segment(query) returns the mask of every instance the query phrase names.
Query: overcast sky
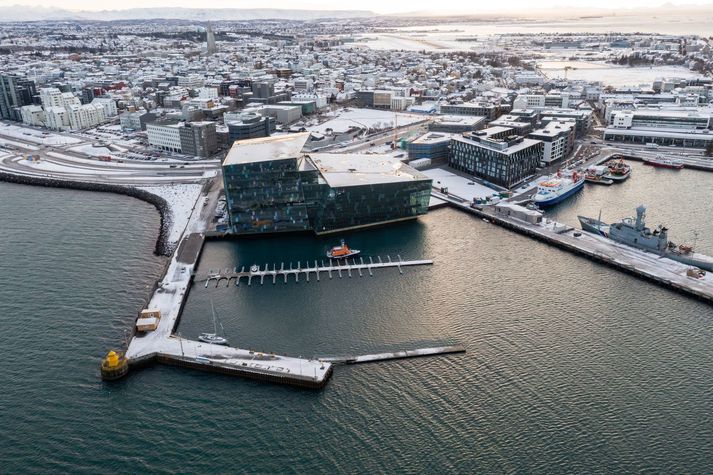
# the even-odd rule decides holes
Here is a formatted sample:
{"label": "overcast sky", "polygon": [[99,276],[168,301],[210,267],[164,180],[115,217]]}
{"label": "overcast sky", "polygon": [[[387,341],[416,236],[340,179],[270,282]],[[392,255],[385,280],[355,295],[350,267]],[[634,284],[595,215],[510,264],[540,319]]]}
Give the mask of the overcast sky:
{"label": "overcast sky", "polygon": [[371,10],[377,13],[390,13],[420,11],[467,12],[475,14],[489,10],[519,10],[532,8],[565,7],[633,8],[644,7],[654,7],[667,3],[671,4],[706,5],[713,7],[713,0],[660,1],[656,0],[511,0],[496,3],[491,0],[357,0],[353,1],[315,0],[233,0],[212,0],[208,2],[197,0],[123,0],[119,2],[102,2],[94,0],[0,0],[0,6],[23,5],[30,6],[37,5],[70,9],[100,10],[107,9],[123,9],[139,7],[165,7],[254,8],[276,8],[342,10],[349,9]]}

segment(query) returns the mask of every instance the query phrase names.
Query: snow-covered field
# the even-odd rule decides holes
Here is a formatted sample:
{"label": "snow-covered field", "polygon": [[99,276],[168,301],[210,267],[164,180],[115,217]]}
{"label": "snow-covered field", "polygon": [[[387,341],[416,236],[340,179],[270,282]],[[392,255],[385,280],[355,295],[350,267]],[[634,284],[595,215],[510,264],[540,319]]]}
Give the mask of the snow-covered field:
{"label": "snow-covered field", "polygon": [[45,145],[60,145],[80,143],[83,141],[80,139],[52,133],[43,132],[33,129],[12,125],[6,125],[4,126],[0,126],[0,135],[4,135],[33,143]]}
{"label": "snow-covered field", "polygon": [[353,127],[364,129],[382,130],[392,128],[396,125],[395,114],[398,118],[398,127],[409,125],[427,119],[422,115],[410,114],[387,111],[368,109],[349,109],[348,111],[340,110],[336,111],[333,118],[319,125],[308,127],[308,130],[324,134],[328,128],[332,129],[335,133],[345,132]]}
{"label": "snow-covered field", "polygon": [[75,147],[73,147],[69,150],[79,153],[95,157],[102,156],[111,156],[114,158],[121,158],[113,154],[113,151],[106,147],[96,147],[90,144],[85,144]]}
{"label": "snow-covered field", "polygon": [[196,205],[202,188],[202,184],[178,184],[174,185],[140,186],[136,188],[149,192],[166,200],[171,209],[171,226],[168,239],[170,245],[175,245],[179,240],[187,224],[193,209]]}

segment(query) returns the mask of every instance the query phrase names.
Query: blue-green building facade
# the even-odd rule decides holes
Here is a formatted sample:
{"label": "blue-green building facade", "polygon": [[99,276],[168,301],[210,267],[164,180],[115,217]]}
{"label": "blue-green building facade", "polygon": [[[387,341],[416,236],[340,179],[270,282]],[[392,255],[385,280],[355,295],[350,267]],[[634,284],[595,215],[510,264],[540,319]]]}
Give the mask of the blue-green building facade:
{"label": "blue-green building facade", "polygon": [[223,174],[231,232],[235,234],[248,234],[305,231],[326,233],[416,218],[427,212],[430,196],[431,180],[421,173],[387,156],[343,154],[304,154],[300,151],[310,134],[306,133],[236,142],[223,164]]}

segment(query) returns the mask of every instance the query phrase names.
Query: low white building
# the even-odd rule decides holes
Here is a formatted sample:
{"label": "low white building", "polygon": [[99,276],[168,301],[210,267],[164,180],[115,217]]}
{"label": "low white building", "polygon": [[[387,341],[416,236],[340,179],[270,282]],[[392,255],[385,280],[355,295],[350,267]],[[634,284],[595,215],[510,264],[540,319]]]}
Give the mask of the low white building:
{"label": "low white building", "polygon": [[36,126],[45,126],[45,113],[41,106],[37,105],[27,105],[20,108],[23,123],[27,125]]}
{"label": "low white building", "polygon": [[413,97],[401,96],[391,97],[391,109],[397,111],[402,111],[415,104],[415,98]]}

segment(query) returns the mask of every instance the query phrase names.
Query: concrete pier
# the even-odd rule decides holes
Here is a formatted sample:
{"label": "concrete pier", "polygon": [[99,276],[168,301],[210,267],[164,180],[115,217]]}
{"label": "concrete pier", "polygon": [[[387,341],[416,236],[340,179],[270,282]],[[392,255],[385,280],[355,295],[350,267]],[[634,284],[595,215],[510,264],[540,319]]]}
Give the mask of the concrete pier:
{"label": "concrete pier", "polygon": [[356,356],[330,357],[318,358],[322,361],[338,364],[355,364],[375,362],[389,360],[428,356],[459,353],[466,353],[465,347],[461,345],[452,345],[450,346],[427,348],[412,350],[404,350],[393,352]]}
{"label": "concrete pier", "polygon": [[560,231],[565,225],[548,220],[540,224],[532,224],[513,218],[495,214],[486,208],[474,208],[437,192],[438,198],[447,200],[454,208],[485,219],[490,222],[576,254],[610,266],[670,289],[678,291],[713,304],[713,273],[709,273],[702,279],[687,277],[688,265],[609,240],[601,236],[568,227],[565,232]]}

